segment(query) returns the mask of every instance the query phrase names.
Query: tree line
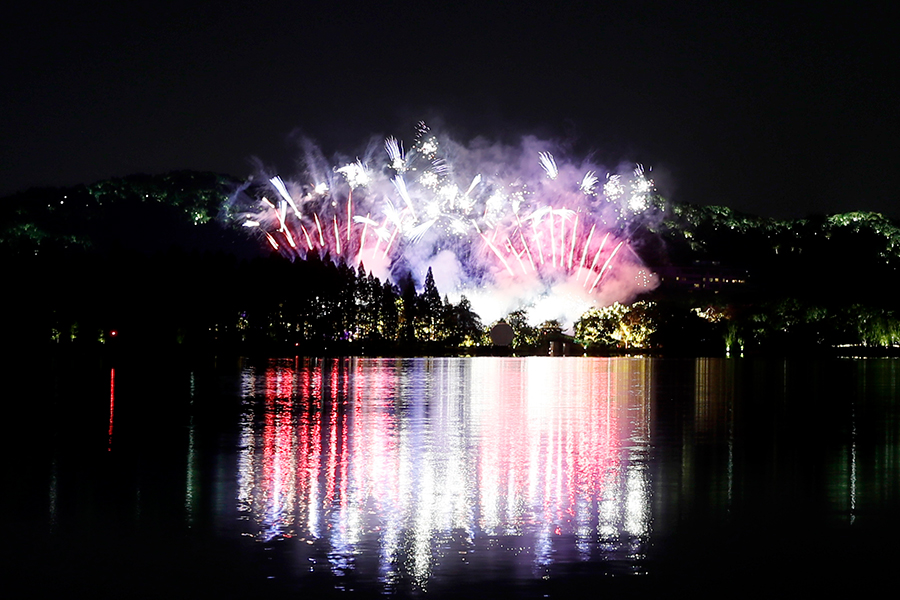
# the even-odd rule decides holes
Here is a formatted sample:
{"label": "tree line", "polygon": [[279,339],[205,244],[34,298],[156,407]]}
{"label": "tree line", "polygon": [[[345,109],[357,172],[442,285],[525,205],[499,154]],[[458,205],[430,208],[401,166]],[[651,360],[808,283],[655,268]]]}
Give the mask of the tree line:
{"label": "tree line", "polygon": [[[424,354],[476,352],[490,345],[488,333],[494,323],[481,323],[465,297],[454,303],[441,295],[429,273],[418,286],[409,276],[392,283],[378,280],[362,266],[348,266],[321,255],[294,262],[264,252],[254,241],[221,218],[233,180],[214,174],[182,172],[158,176],[136,176],[66,189],[31,190],[0,201],[0,253],[8,285],[3,300],[8,343],[104,344],[282,350],[310,353],[401,353]],[[765,353],[841,347],[892,348],[900,346],[900,304],[892,290],[900,269],[900,225],[884,215],[857,212],[784,221],[743,215],[722,207],[674,203],[659,199],[640,223],[631,223],[627,232],[632,249],[655,273],[675,275],[703,264],[748,275],[741,285],[691,288],[673,284],[673,277],[664,277],[663,285],[629,305],[597,308],[582,315],[568,339],[557,322],[530,323],[526,309],[505,316],[514,333],[512,351],[523,354],[544,352],[548,338],[577,342],[589,353],[640,351],[703,354],[746,351]]]}
{"label": "tree line", "polygon": [[314,254],[304,261],[290,261],[277,254],[246,260],[221,252],[186,251],[172,248],[151,255],[125,249],[109,253],[49,251],[15,260],[8,273],[12,281],[27,282],[5,298],[7,313],[18,316],[7,329],[20,344],[83,346],[107,344],[131,348],[161,348],[179,346],[187,348],[244,352],[357,353],[454,353],[483,344],[484,326],[465,297],[454,303],[439,294],[430,268],[420,291],[408,276],[396,284],[379,280],[361,264],[358,268]]}

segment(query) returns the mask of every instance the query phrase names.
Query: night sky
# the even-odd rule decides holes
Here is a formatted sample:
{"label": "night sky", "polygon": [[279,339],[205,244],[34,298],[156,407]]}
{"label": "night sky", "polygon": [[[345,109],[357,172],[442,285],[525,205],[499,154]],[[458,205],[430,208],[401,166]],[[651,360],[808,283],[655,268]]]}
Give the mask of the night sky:
{"label": "night sky", "polygon": [[4,11],[0,104],[0,196],[35,186],[72,185],[136,173],[161,173],[178,169],[208,170],[244,177],[255,172],[254,156],[273,172],[295,175],[299,138],[310,135],[329,154],[357,155],[374,135],[412,140],[414,123],[423,118],[461,141],[478,135],[511,143],[526,133],[563,141],[576,159],[593,153],[594,161],[614,169],[622,161],[650,166],[663,194],[676,201],[723,205],[762,216],[786,217],[869,209],[899,218],[897,162],[897,26],[887,3],[795,3],[499,2],[459,0],[454,2],[245,2],[188,0],[168,3],[91,2],[77,3],[24,2]]}

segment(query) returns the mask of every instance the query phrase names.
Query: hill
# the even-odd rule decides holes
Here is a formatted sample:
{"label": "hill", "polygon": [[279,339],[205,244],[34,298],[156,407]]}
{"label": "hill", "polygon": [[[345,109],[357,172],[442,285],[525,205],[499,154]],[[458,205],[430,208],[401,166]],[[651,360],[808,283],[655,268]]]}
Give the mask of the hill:
{"label": "hill", "polygon": [[[0,200],[0,252],[14,290],[6,299],[7,313],[21,315],[14,327],[16,338],[58,342],[76,340],[109,341],[110,332],[124,325],[144,340],[165,343],[247,341],[246,328],[259,330],[254,338],[284,344],[320,346],[366,340],[383,345],[390,337],[371,324],[367,333],[335,312],[347,305],[308,291],[331,290],[373,288],[365,274],[323,258],[320,265],[284,264],[232,222],[228,199],[242,182],[223,175],[184,171],[154,176],[138,175],[71,188],[33,189]],[[900,268],[900,226],[881,214],[856,212],[782,221],[738,213],[725,207],[690,205],[657,198],[643,218],[630,224],[627,234],[635,252],[660,277],[662,285],[641,299],[657,307],[643,318],[657,320],[649,347],[719,353],[728,344],[768,351],[785,343],[802,348],[862,344],[892,346],[900,341],[895,322],[900,306],[890,288]],[[405,292],[389,285],[384,289],[411,323],[416,319],[408,305],[425,292]],[[580,340],[608,340],[588,346],[608,350],[625,345],[593,332]],[[312,320],[321,330],[324,313],[342,324],[309,337]],[[430,333],[418,332],[433,341],[439,308],[431,300]],[[535,328],[518,336],[520,347],[536,347]],[[486,337],[455,333],[456,344],[465,336],[471,346],[486,343]],[[311,310],[296,308],[301,298],[320,303]],[[707,345],[685,344],[686,338],[708,340]],[[454,317],[471,323],[467,308]],[[515,319],[525,328],[521,313]]]}

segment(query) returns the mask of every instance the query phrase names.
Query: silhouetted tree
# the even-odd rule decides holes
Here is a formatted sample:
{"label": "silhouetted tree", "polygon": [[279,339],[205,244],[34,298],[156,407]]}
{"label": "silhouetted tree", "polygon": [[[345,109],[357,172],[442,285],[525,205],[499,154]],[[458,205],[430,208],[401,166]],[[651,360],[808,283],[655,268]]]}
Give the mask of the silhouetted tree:
{"label": "silhouetted tree", "polygon": [[514,334],[512,345],[515,349],[533,348],[540,342],[540,332],[539,328],[529,325],[527,319],[527,311],[521,309],[511,312],[505,319],[513,330]]}
{"label": "silhouetted tree", "polygon": [[435,283],[431,267],[429,267],[425,278],[423,293],[418,299],[418,325],[417,330],[418,336],[424,341],[434,341],[440,338],[439,327],[442,321],[443,305]]}
{"label": "silhouetted tree", "polygon": [[480,342],[483,334],[483,326],[477,314],[472,311],[470,302],[464,294],[456,305],[450,305],[449,300],[445,304],[443,323],[447,342],[452,345],[458,346],[463,345],[474,345]]}

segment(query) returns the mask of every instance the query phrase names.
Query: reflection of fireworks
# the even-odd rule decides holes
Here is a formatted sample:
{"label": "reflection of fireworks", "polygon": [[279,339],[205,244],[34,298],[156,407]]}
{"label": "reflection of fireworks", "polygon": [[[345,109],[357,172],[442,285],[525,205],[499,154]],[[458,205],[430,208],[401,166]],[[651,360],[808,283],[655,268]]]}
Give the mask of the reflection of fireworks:
{"label": "reflection of fireworks", "polygon": [[590,359],[558,362],[535,359],[467,360],[469,359],[326,359],[274,359],[264,366],[248,366],[242,371],[244,409],[237,474],[237,500],[243,534],[265,542],[281,539],[321,576],[328,570],[339,579],[353,571],[357,583],[377,580],[388,596],[404,578],[422,592],[461,573],[447,555],[470,556],[465,573],[496,578],[499,565],[531,566],[539,578],[554,562],[564,566],[573,560],[600,569],[640,570],[651,529],[647,454],[649,447],[649,362],[626,359]]}
{"label": "reflection of fireworks", "polygon": [[[393,136],[384,142],[385,158],[378,166],[362,160],[348,161],[328,172],[308,172],[306,183],[285,183],[279,176],[268,179],[268,197],[262,197],[243,224],[259,229],[270,247],[292,258],[303,258],[314,252],[357,267],[361,264],[381,278],[396,279],[409,271],[419,280],[428,266],[434,266],[439,288],[453,296],[462,293],[477,297],[480,290],[506,296],[508,309],[535,305],[535,300],[564,296],[567,304],[576,303],[579,309],[623,299],[649,287],[645,280],[640,286],[627,279],[641,268],[623,232],[627,222],[648,208],[655,189],[640,165],[630,173],[606,175],[606,183],[599,187],[598,166],[578,167],[557,161],[543,143],[527,138],[519,149],[475,143],[465,148],[449,140],[441,140],[421,123],[414,144],[408,149]],[[309,150],[308,166],[326,164],[317,150]]]}

